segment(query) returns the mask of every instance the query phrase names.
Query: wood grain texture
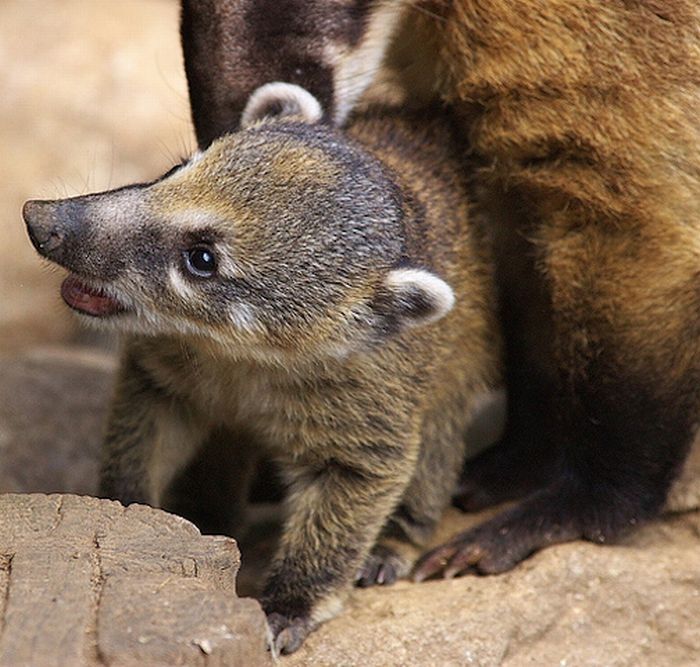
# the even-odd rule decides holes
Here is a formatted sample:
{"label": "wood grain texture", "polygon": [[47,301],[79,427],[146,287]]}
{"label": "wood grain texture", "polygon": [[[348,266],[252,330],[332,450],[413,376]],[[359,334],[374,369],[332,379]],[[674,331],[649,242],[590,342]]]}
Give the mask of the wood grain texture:
{"label": "wood grain texture", "polygon": [[234,539],[202,535],[190,522],[149,507],[135,505],[125,508],[116,502],[69,495],[9,494],[0,497],[0,665],[70,666],[75,665],[266,665],[272,662],[266,650],[266,622],[258,604],[253,600],[236,598],[234,583],[241,559]]}

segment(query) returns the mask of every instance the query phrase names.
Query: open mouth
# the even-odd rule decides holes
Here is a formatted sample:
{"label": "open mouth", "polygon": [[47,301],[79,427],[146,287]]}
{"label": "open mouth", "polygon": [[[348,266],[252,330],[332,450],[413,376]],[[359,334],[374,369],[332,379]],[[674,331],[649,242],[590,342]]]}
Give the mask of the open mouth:
{"label": "open mouth", "polygon": [[91,286],[72,273],[63,282],[61,288],[61,295],[68,306],[83,314],[95,317],[104,317],[117,314],[126,310],[125,306],[100,288]]}

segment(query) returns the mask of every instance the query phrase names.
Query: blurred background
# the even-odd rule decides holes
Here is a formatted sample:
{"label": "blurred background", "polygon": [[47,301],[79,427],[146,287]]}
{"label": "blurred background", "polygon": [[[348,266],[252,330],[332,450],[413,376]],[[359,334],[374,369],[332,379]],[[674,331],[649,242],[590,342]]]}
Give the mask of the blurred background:
{"label": "blurred background", "polygon": [[68,491],[94,494],[97,475],[97,457],[115,362],[114,346],[81,328],[60,298],[59,286],[64,273],[38,258],[26,235],[20,212],[25,199],[65,197],[150,179],[159,175],[195,146],[179,39],[178,0],[0,0],[0,491]]}
{"label": "blurred background", "polygon": [[37,344],[68,342],[81,335],[58,293],[61,274],[40,261],[27,240],[19,211],[25,199],[65,197],[153,178],[194,147],[179,38],[179,12],[177,0],[1,0],[0,5],[0,237],[0,354],[16,353]]}

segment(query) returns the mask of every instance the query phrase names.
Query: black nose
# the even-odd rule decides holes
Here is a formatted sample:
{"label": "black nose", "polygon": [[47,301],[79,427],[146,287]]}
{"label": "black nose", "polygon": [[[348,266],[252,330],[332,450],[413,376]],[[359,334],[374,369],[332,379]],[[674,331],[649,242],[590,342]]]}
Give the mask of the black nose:
{"label": "black nose", "polygon": [[57,202],[37,200],[30,200],[25,203],[22,210],[22,214],[31,241],[37,251],[41,254],[47,256],[59,248],[63,242],[65,235],[57,215]]}

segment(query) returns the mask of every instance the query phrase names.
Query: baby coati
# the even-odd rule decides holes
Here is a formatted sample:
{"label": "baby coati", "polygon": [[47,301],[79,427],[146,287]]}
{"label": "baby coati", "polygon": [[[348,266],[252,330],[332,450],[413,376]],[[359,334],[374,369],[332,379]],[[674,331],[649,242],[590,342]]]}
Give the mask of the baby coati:
{"label": "baby coati", "polygon": [[240,449],[240,467],[251,465],[250,452],[264,451],[280,463],[288,489],[288,516],[262,599],[279,651],[292,652],[315,625],[337,612],[342,594],[358,575],[362,584],[387,583],[409,571],[453,492],[465,454],[465,431],[478,396],[499,383],[499,338],[494,319],[491,262],[470,220],[457,143],[447,118],[367,114],[357,118],[345,134],[318,123],[323,111],[314,97],[296,86],[272,83],[254,94],[244,114],[244,128],[221,139],[154,182],[66,200],[26,202],[23,214],[33,243],[40,254],[71,271],[61,290],[65,302],[89,321],[125,332],[124,353],[104,449],[100,494],[124,502],[158,504],[167,485],[213,431]]}
{"label": "baby coati", "polygon": [[509,415],[502,443],[468,464],[464,471],[462,504],[469,509],[522,496],[521,502],[451,541],[417,568],[419,579],[435,573],[501,572],[548,544],[580,538],[606,543],[658,514],[692,440],[700,412],[700,77],[700,4],[695,0],[335,0],[183,0],[182,37],[195,127],[201,147],[236,124],[251,88],[278,78],[306,86],[323,102],[328,122],[339,125],[369,100],[427,109],[438,99],[453,106],[469,152],[464,171],[473,177],[469,197],[495,233],[495,270],[504,342]]}

